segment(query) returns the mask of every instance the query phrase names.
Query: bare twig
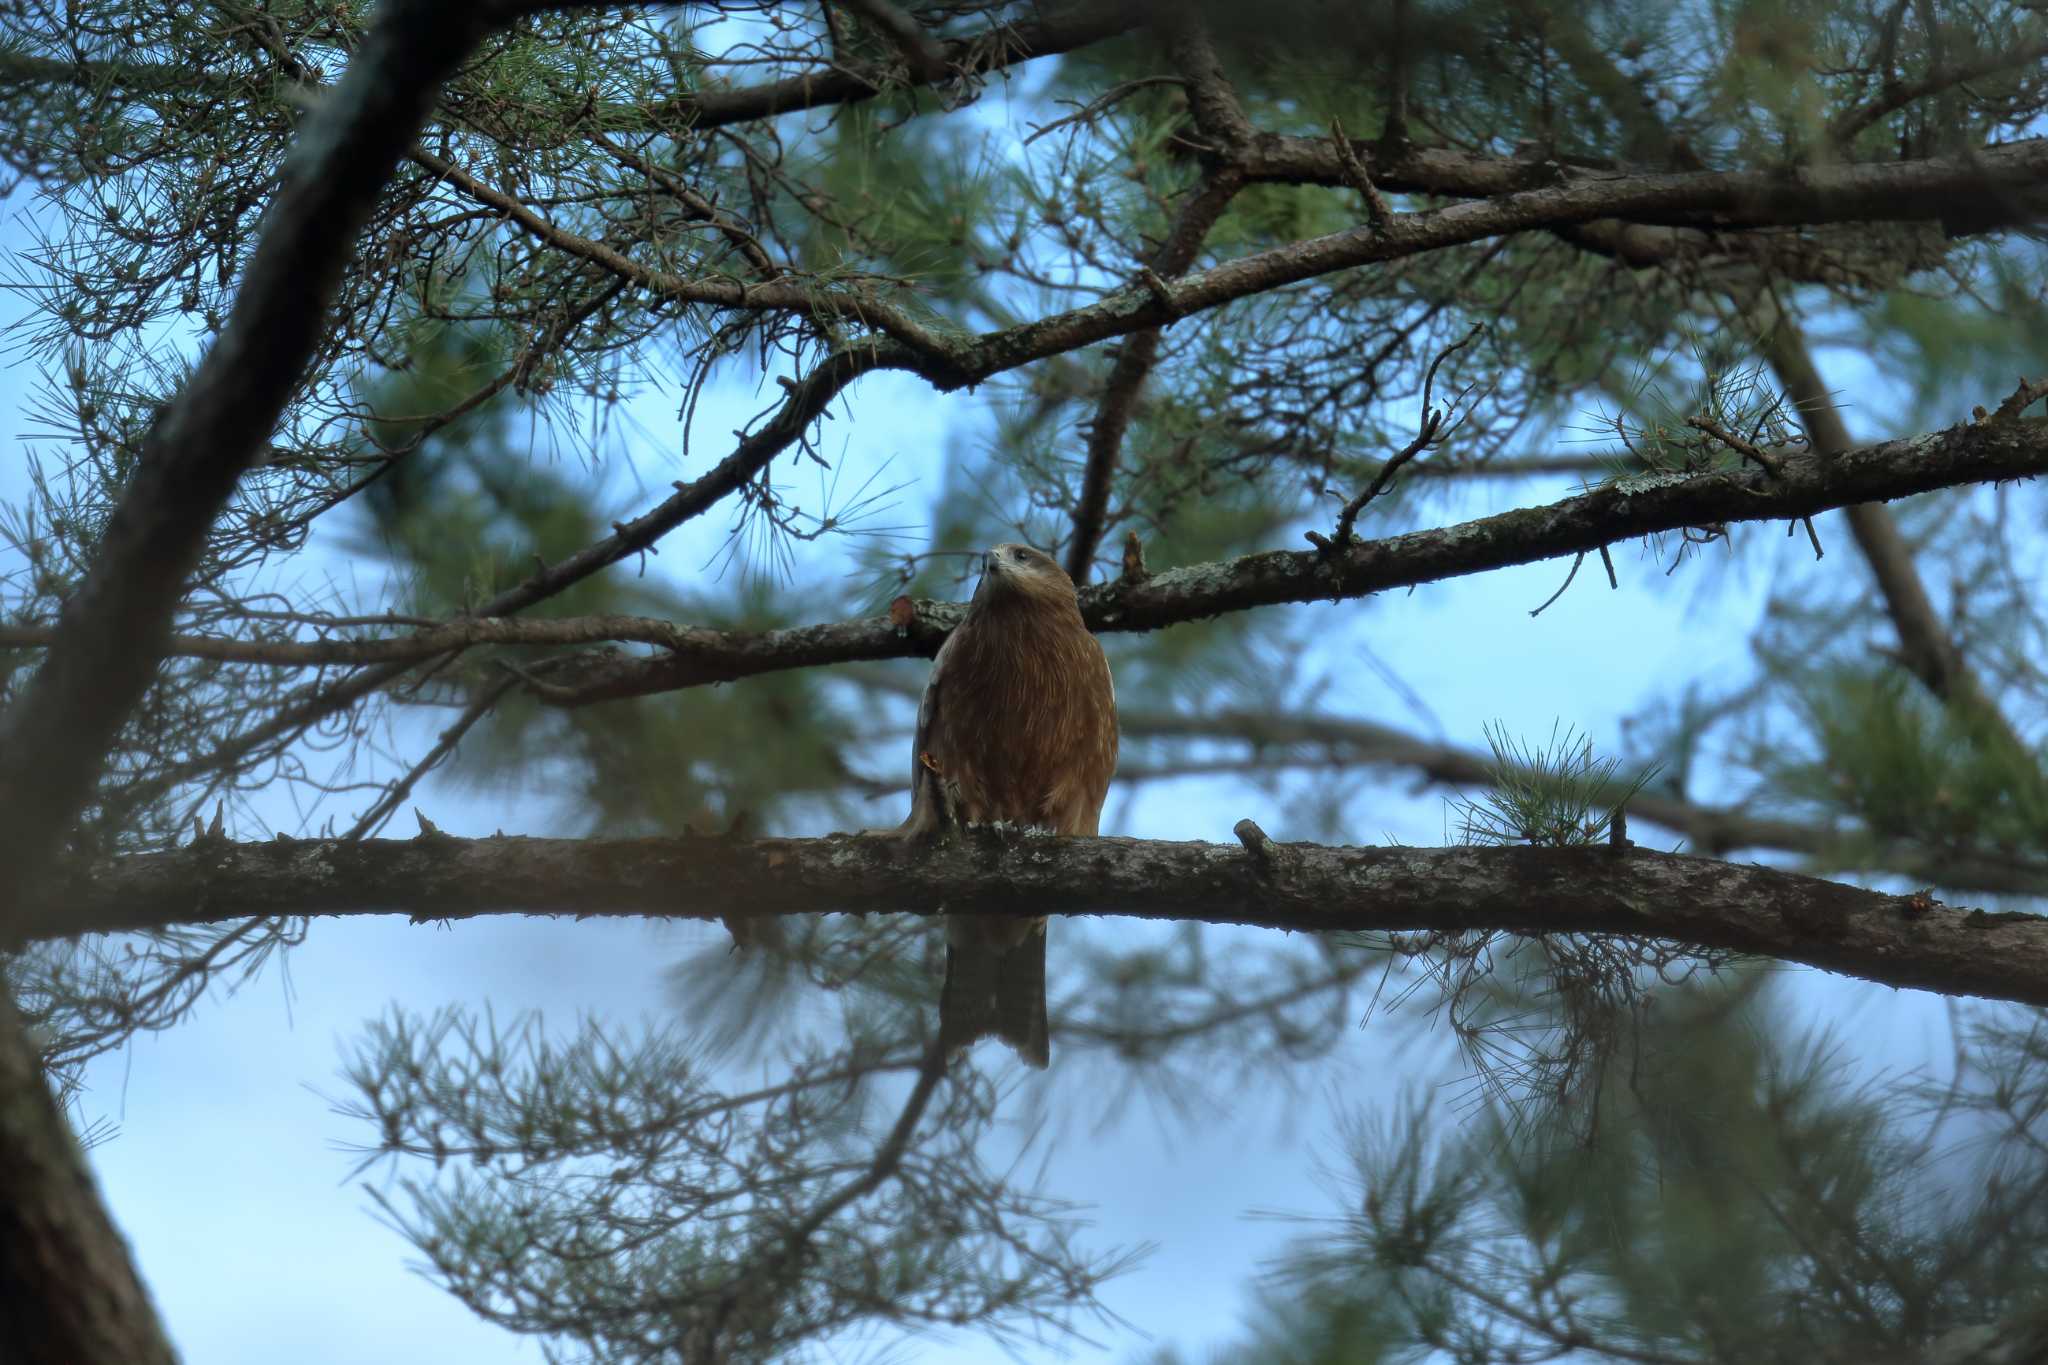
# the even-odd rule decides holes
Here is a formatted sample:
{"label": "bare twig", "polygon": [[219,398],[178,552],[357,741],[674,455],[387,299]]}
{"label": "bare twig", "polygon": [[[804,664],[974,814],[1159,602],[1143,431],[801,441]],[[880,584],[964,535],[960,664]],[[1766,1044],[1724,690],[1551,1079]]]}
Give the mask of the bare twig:
{"label": "bare twig", "polygon": [[1532,618],[1538,616],[1561,597],[1568,590],[1585,558],[1585,552],[1581,551],[1575,558],[1564,580],[1551,596],[1529,613]]}
{"label": "bare twig", "polygon": [[1686,418],[1686,424],[1715,440],[1774,475],[1781,471],[1781,457],[1726,429],[1705,414],[1695,414]]}
{"label": "bare twig", "polygon": [[1392,226],[1393,213],[1385,198],[1374,184],[1367,169],[1354,150],[1340,120],[1333,117],[1331,125],[1331,138],[1345,177],[1361,196],[1370,224],[1381,232]]}
{"label": "bare twig", "polygon": [[1121,82],[1074,112],[1033,129],[1022,141],[1026,146],[1061,128],[1091,121],[1120,101],[1139,90],[1162,84],[1185,85],[1183,77],[1171,75],[1152,75]]}
{"label": "bare twig", "polygon": [[[503,696],[522,680],[516,673],[508,671],[505,677],[485,688],[465,708],[457,720],[440,734],[431,749],[399,779],[391,784],[342,837],[351,840],[366,838],[375,833],[402,804],[422,778],[445,761],[465,734],[494,709]],[[428,829],[427,821],[421,817],[423,833]]]}
{"label": "bare twig", "polygon": [[[1384,463],[1371,484],[1343,507],[1338,520],[1333,545],[1342,546],[1351,542],[1356,519],[1363,509],[1388,486],[1392,478],[1410,459],[1439,443],[1448,433],[1444,424],[1455,409],[1455,399],[1441,411],[1432,406],[1433,385],[1438,370],[1451,355],[1467,346],[1484,331],[1484,323],[1474,323],[1466,335],[1440,352],[1431,363],[1426,374],[1422,400],[1423,411],[1416,437],[1401,451]],[[1319,549],[1329,548],[1318,537],[1310,536]]]}
{"label": "bare twig", "polygon": [[1909,82],[1895,81],[1887,74],[1880,96],[1866,104],[1844,111],[1829,124],[1825,137],[1831,146],[1844,149],[1866,128],[1918,100],[2000,71],[2013,70],[2035,65],[2048,56],[2048,37],[2035,37],[2033,41],[2002,46],[1972,62],[1937,67],[1922,78]]}

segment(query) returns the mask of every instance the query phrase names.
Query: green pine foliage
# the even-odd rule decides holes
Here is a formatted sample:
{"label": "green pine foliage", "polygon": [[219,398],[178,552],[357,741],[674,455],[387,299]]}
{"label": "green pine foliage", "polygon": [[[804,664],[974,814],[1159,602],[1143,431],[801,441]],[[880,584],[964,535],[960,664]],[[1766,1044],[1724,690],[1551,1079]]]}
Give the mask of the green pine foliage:
{"label": "green pine foliage", "polygon": [[1779,990],[1751,971],[1718,984],[1663,991],[1627,1028],[1628,1071],[1591,1099],[1592,1133],[1493,1104],[1416,1106],[1348,1131],[1336,1210],[1311,1217],[1295,1249],[1272,1268],[1249,1339],[1209,1355],[1214,1361],[1636,1360],[1735,1361],[1965,1359],[1987,1324],[2044,1314],[2041,1192],[2048,1170],[2023,1118],[2040,1099],[2041,1026],[2021,1011],[1987,1010],[1959,1025],[1971,1068],[1937,1084],[1858,1076],[1841,1037],[1801,1036]]}
{"label": "green pine foliage", "polygon": [[[210,543],[177,631],[281,646],[460,618],[644,508],[644,488],[697,477],[733,447],[701,417],[709,385],[757,385],[764,408],[827,355],[923,360],[877,322],[884,305],[948,347],[1137,289],[1222,161],[1163,21],[997,71],[1051,4],[895,2],[959,60],[933,84],[858,5],[561,6],[504,29],[462,70],[375,212],[304,383]],[[1947,1091],[1847,1082],[1842,1043],[1799,1038],[1788,1001],[1730,955],[1619,935],[1250,936],[1059,922],[1051,1007],[1067,1089],[1048,1117],[1114,1121],[1139,1097],[1186,1122],[1210,1098],[1318,1087],[1354,1028],[1444,1028],[1461,1044],[1448,1102],[1359,1117],[1336,1209],[1261,1286],[1246,1338],[1220,1358],[1286,1362],[1906,1360],[1959,1333],[2040,1313],[2048,1186],[2040,1128],[2048,1054],[2032,1014],[1987,1013],[1958,1039],[1964,1067]],[[1094,1248],[1057,1197],[989,1155],[1021,1103],[1003,1071],[967,1063],[922,1090],[918,1062],[946,951],[928,916],[742,924],[674,968],[675,1026],[512,1023],[405,1001],[365,1035],[348,1071],[367,1159],[401,1166],[384,1211],[461,1301],[571,1359],[773,1361],[840,1352],[858,1331],[1058,1332],[1085,1323],[1124,1255]],[[2032,227],[1910,217],[1751,227],[1734,206],[1548,226],[1291,281],[1164,326],[1117,451],[1092,582],[1116,579],[1129,543],[1153,572],[1303,544],[1416,435],[1427,393],[1449,431],[1359,514],[1359,537],[1391,536],[1608,482],[1736,472],[1809,443],[1765,342],[1796,321],[1829,359],[1865,362],[1872,389],[1835,395],[1858,438],[1950,424],[2039,369],[2044,261]],[[1262,793],[1289,837],[1376,838],[1390,769],[1465,787],[1443,810],[1452,839],[1541,849],[1659,843],[1630,805],[1655,797],[1742,823],[1797,822],[1796,845],[1713,835],[1695,849],[1952,891],[2048,881],[2039,491],[2020,485],[1915,498],[1895,518],[1984,704],[1902,669],[1892,614],[1839,531],[1814,577],[1794,578],[1783,527],[1700,527],[1660,539],[1639,564],[1702,598],[1772,582],[1741,676],[1674,676],[1608,755],[1586,738],[1606,698],[1538,735],[1488,725],[1484,784],[1442,776],[1467,714],[1428,737],[1394,730],[1427,708],[1377,648],[1375,602],[1252,611],[1106,638],[1126,725],[1118,801],[1190,778]],[[2048,99],[2038,5],[1778,0],[1201,1],[1160,12],[1207,28],[1219,68],[1257,140],[1357,138],[1378,165],[1511,177],[1478,191],[1281,176],[1238,186],[1177,276],[1361,229],[1373,204],[1435,222],[1502,194],[1639,174],[1802,173],[1960,153],[2034,136]],[[28,493],[5,517],[0,626],[26,639],[56,624],[191,350],[218,334],[303,113],[364,43],[370,3],[83,4],[0,15],[0,158],[39,192],[41,236],[13,266],[31,313],[12,338],[44,367]],[[427,768],[457,791],[544,795],[563,834],[723,836],[888,828],[902,816],[922,659],[809,669],[573,707],[550,690],[659,645],[475,646],[379,681],[332,718],[262,727],[354,674],[175,656],[122,736],[78,852],[165,850],[215,811],[303,798],[310,832],[379,833]],[[747,633],[879,615],[896,598],[963,600],[989,544],[1067,545],[1121,337],[945,389],[945,418],[893,441],[913,470],[806,435],[715,510],[730,534],[708,565],[640,555],[523,609],[522,619],[628,616]],[[23,952],[5,970],[56,1067],[173,1023],[216,981],[243,979],[309,931],[277,920]],[[858,95],[728,119],[735,92],[853,72]],[[682,425],[650,455],[632,427],[655,395]],[[41,646],[0,642],[0,706]],[[898,1114],[910,1114],[898,1163],[858,1186]],[[830,421],[887,423],[853,387]]]}

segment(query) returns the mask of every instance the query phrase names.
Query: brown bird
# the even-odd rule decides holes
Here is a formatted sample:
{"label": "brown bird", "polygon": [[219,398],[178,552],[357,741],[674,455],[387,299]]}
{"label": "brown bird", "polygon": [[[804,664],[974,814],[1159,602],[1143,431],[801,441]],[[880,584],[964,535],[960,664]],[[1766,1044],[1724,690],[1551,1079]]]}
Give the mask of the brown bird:
{"label": "brown bird", "polygon": [[[1049,555],[1023,544],[1002,544],[989,551],[967,615],[939,650],[920,707],[913,758],[913,807],[903,831],[930,834],[950,822],[977,824],[1007,822],[1062,834],[1095,835],[1119,744],[1114,689],[1104,651],[1081,619],[1073,581]],[[955,915],[947,917],[947,973],[940,1006],[940,1042],[949,1053],[992,1034],[1012,1045],[1027,1064],[1043,1068],[1049,1061],[1045,983],[1046,920]]]}

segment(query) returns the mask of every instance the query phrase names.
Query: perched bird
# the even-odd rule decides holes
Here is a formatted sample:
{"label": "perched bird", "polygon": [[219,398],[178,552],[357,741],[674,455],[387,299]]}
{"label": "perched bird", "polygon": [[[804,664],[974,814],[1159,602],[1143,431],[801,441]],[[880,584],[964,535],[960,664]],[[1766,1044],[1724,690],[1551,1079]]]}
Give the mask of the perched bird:
{"label": "perched bird", "polygon": [[[1104,651],[1081,619],[1073,581],[1051,557],[1027,545],[1001,544],[989,551],[967,615],[938,651],[920,707],[912,765],[913,807],[903,832],[929,834],[946,825],[1007,822],[1063,834],[1094,835],[1116,760],[1118,741],[1114,688]],[[1043,1068],[1049,1061],[1045,984],[1046,920],[956,915],[948,917],[947,970],[940,1011],[940,1043],[949,1052],[993,1034],[1011,1045],[1028,1064]]]}

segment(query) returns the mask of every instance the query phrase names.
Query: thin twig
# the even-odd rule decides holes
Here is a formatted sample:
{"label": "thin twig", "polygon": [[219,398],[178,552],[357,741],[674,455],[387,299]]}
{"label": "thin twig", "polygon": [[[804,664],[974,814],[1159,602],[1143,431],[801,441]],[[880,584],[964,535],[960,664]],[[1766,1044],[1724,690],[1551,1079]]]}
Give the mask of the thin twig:
{"label": "thin twig", "polygon": [[1532,618],[1538,616],[1562,596],[1572,583],[1585,557],[1585,552],[1581,551],[1574,559],[1571,567],[1564,581],[1556,591],[1540,605],[1529,613]]}
{"label": "thin twig", "polygon": [[1362,198],[1369,222],[1375,231],[1384,233],[1392,224],[1393,212],[1382,194],[1373,182],[1367,169],[1353,148],[1340,119],[1333,117],[1331,123],[1331,138],[1342,170],[1347,180]]}
{"label": "thin twig", "polygon": [[432,749],[374,803],[341,838],[352,841],[368,837],[404,802],[419,781],[448,757],[464,735],[488,714],[510,689],[522,680],[509,672],[507,676],[483,691],[440,736]]}
{"label": "thin twig", "polygon": [[1412,458],[1439,442],[1446,433],[1445,422],[1455,408],[1455,400],[1441,411],[1432,407],[1434,381],[1439,369],[1449,357],[1475,340],[1485,329],[1484,323],[1474,323],[1464,337],[1444,349],[1432,362],[1426,374],[1422,402],[1424,410],[1417,436],[1400,452],[1386,462],[1367,489],[1345,505],[1338,520],[1334,542],[1337,547],[1350,543],[1355,522],[1362,509],[1387,487],[1395,473]]}
{"label": "thin twig", "polygon": [[1782,475],[1782,461],[1780,457],[1733,432],[1728,431],[1705,414],[1694,414],[1686,419],[1686,424],[1735,451],[1744,459],[1755,463],[1776,478]]}
{"label": "thin twig", "polygon": [[1022,142],[1026,146],[1060,128],[1091,120],[1139,89],[1161,84],[1186,85],[1185,79],[1179,76],[1167,75],[1153,75],[1122,82],[1075,112],[1034,129]]}

